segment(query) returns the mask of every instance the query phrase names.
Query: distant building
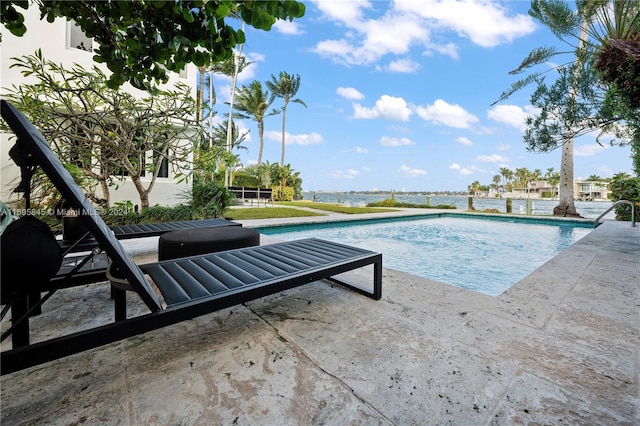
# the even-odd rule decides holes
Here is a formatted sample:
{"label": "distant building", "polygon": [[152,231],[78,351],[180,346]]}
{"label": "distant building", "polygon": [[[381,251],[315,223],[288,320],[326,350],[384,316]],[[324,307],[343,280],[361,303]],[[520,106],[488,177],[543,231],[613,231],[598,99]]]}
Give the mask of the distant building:
{"label": "distant building", "polygon": [[511,197],[519,199],[530,198],[536,199],[540,198],[549,197],[555,194],[556,189],[551,186],[547,181],[543,180],[537,181],[529,181],[526,187],[522,188],[513,188],[511,192]]}
{"label": "distant building", "polygon": [[[11,58],[34,54],[40,48],[45,59],[70,67],[74,62],[88,69],[98,65],[108,76],[109,70],[102,64],[97,64],[92,59],[94,47],[92,39],[85,36],[75,23],[58,18],[52,23],[39,19],[39,9],[33,6],[23,12],[28,32],[21,37],[14,36],[1,25],[2,42],[0,52],[0,65],[1,85],[0,98],[4,95],[5,89],[36,78],[23,76],[18,69],[9,67],[14,62]],[[3,132],[0,136],[0,199],[6,203],[18,199],[22,194],[11,193],[19,181],[19,170],[7,154],[14,143],[13,136]],[[162,177],[158,177],[150,196],[150,205],[173,205],[178,203],[190,189],[190,184],[185,182],[177,183],[170,166],[162,169]],[[129,178],[110,190],[110,200],[112,204],[119,201],[130,200],[135,204],[139,204],[139,195]],[[195,98],[196,92],[197,68],[190,64],[187,69],[179,74],[171,73],[167,86],[171,87],[179,81],[190,86]],[[141,97],[147,94],[125,83],[120,89]],[[149,151],[150,160],[152,155]]]}
{"label": "distant building", "polygon": [[593,181],[578,179],[574,183],[574,194],[577,199],[588,201],[597,200],[609,200],[609,182]]}
{"label": "distant building", "polygon": [[[592,201],[593,200],[609,200],[609,183],[600,181],[590,181],[577,178],[574,182],[574,198],[578,200]],[[558,197],[558,188],[553,188],[547,181],[541,180],[539,181],[532,181],[528,183],[527,187],[523,188],[513,188],[511,192],[502,196],[510,197],[518,199],[522,199],[531,198],[533,199]]]}

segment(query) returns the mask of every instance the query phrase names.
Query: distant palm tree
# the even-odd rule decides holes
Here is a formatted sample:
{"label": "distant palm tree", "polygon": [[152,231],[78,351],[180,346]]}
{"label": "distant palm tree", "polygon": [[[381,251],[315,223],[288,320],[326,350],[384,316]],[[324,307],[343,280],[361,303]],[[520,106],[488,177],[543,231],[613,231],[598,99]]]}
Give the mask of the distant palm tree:
{"label": "distant palm tree", "polygon": [[499,186],[501,179],[501,175],[499,174],[493,176],[493,183],[496,190],[500,189],[499,188]]}
{"label": "distant palm tree", "polygon": [[480,181],[475,180],[477,181],[472,182],[472,184],[468,186],[468,189],[469,193],[475,196],[478,192],[479,191],[481,186],[479,182]]}
{"label": "distant palm tree", "polygon": [[501,167],[500,169],[500,173],[502,177],[503,177],[505,181],[505,185],[507,188],[507,190],[511,190],[510,185],[514,177],[514,172],[508,168],[506,167]]}
{"label": "distant palm tree", "polygon": [[242,86],[237,92],[235,108],[238,112],[239,117],[247,119],[251,119],[257,122],[260,145],[257,164],[261,165],[264,143],[264,118],[268,116],[277,114],[280,111],[274,110],[267,112],[275,98],[269,95],[268,89],[263,91],[261,83],[255,80],[247,86]]}
{"label": "distant palm tree", "polygon": [[284,105],[282,108],[283,119],[282,117],[282,148],[280,166],[284,166],[285,146],[285,135],[286,113],[287,106],[289,102],[299,103],[306,108],[308,106],[300,99],[291,99],[298,91],[300,87],[300,76],[296,74],[290,75],[282,70],[279,75],[278,79],[272,74],[271,76],[272,80],[266,82],[267,87],[271,90],[274,97],[283,98],[284,100]]}

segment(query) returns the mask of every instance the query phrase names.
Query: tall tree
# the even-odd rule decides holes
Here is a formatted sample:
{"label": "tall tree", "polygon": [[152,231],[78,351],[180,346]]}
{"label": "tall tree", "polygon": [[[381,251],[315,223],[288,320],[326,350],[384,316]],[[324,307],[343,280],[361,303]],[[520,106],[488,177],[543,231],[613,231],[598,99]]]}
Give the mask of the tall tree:
{"label": "tall tree", "polygon": [[477,181],[472,182],[468,187],[469,194],[473,195],[473,196],[477,195],[481,187],[481,186],[480,182],[476,180]]}
{"label": "tall tree", "polygon": [[51,22],[58,17],[69,19],[77,23],[86,35],[93,38],[99,47],[94,52],[95,60],[106,64],[112,73],[107,82],[111,88],[117,88],[127,81],[137,88],[148,89],[158,82],[168,81],[167,71],[180,72],[189,62],[201,67],[230,58],[236,45],[245,42],[245,32],[226,24],[225,18],[240,16],[242,21],[257,29],[269,31],[278,18],[291,20],[304,16],[306,6],[301,2],[292,0],[254,1],[221,0],[169,1],[146,0],[132,1],[51,1],[37,0],[33,3],[22,0],[3,0],[0,4],[0,21],[13,35],[22,36],[27,30],[20,9],[27,9],[30,4],[38,6],[42,17]]}
{"label": "tall tree", "polygon": [[280,166],[284,168],[285,146],[286,113],[288,104],[290,102],[298,103],[302,105],[306,108],[307,106],[303,100],[297,98],[292,99],[297,93],[300,87],[300,76],[296,74],[289,75],[287,72],[281,71],[277,79],[272,73],[271,80],[266,82],[267,87],[272,91],[273,96],[284,99],[284,104],[282,108],[282,149],[281,153]]}
{"label": "tall tree", "polygon": [[274,99],[273,96],[269,96],[269,91],[262,88],[262,84],[259,81],[255,80],[248,85],[243,86],[238,90],[235,107],[239,117],[254,120],[257,124],[260,144],[257,163],[260,165],[262,161],[264,142],[264,118],[278,113],[277,110],[268,111]]}
{"label": "tall tree", "polygon": [[[531,98],[531,104],[541,110],[537,116],[528,118],[525,140],[530,150],[547,152],[558,147],[562,148],[559,195],[559,205],[553,210],[556,215],[578,215],[573,200],[573,143],[575,137],[595,131],[600,131],[599,137],[614,135],[615,139],[611,143],[630,144],[629,135],[636,134],[636,139],[640,139],[637,116],[629,113],[629,108],[620,108],[620,97],[615,87],[604,84],[594,65],[605,41],[619,36],[621,29],[628,37],[630,32],[624,28],[638,28],[638,3],[630,0],[606,1],[577,1],[573,9],[567,2],[556,0],[533,0],[530,13],[553,32],[558,38],[571,46],[573,57],[570,63],[559,66],[554,69],[558,73],[555,81],[547,84],[544,73],[536,72],[518,81],[500,96],[500,101],[531,83],[536,83],[537,87]],[[536,65],[546,63],[555,56],[560,54],[556,48],[546,46],[533,50],[511,74],[517,74]],[[637,126],[635,131],[629,131],[629,124]]]}
{"label": "tall tree", "polygon": [[501,175],[499,174],[497,174],[493,176],[493,184],[496,190],[498,190],[501,179]]}

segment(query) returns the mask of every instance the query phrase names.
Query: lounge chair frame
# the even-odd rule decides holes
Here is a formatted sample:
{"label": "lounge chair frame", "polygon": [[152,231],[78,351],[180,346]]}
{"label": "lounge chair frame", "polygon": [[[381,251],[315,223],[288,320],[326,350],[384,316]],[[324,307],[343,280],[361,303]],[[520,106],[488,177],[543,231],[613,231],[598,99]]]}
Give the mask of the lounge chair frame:
{"label": "lounge chair frame", "polygon": [[[328,279],[376,300],[382,297],[382,255],[371,251],[318,239],[309,239],[245,248],[138,266],[132,260],[52,151],[43,136],[15,107],[3,100],[1,104],[2,116],[15,133],[22,148],[43,171],[74,209],[86,213],[81,215],[84,223],[132,291],[136,292],[149,309],[150,313],[45,341],[13,348],[2,352],[0,366],[2,375],[47,362],[170,325],[322,279]],[[336,278],[336,275],[369,265],[373,265],[373,289],[369,290]],[[145,274],[151,277],[163,296],[164,303],[156,294]],[[124,290],[117,291],[122,296]]]}

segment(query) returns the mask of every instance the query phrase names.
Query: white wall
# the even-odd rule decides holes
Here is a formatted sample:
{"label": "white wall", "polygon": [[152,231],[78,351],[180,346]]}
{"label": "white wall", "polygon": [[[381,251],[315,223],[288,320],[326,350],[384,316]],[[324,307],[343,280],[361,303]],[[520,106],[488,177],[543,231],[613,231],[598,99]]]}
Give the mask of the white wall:
{"label": "white wall", "polygon": [[[2,40],[0,47],[0,97],[4,97],[7,88],[29,81],[35,81],[35,77],[24,77],[17,68],[9,68],[14,61],[10,58],[34,54],[40,48],[45,59],[61,64],[70,65],[75,62],[88,70],[97,64],[108,76],[109,71],[104,65],[95,63],[92,58],[93,53],[76,49],[67,49],[69,32],[67,22],[63,19],[57,19],[52,23],[39,20],[39,9],[32,4],[27,11],[17,8],[24,13],[27,33],[21,37],[14,36],[1,25]],[[11,134],[1,133],[0,138],[0,199],[6,203],[20,198],[21,194],[10,193],[19,181],[19,170],[9,157],[8,152],[15,142]],[[190,183],[176,183],[170,171],[170,178],[158,178],[150,196],[150,204],[173,205],[179,203],[190,187]],[[120,183],[118,190],[112,187],[110,192],[112,202],[130,200],[135,204],[139,204],[139,196],[131,181]],[[181,78],[175,73],[171,74],[167,87],[179,80],[191,86],[193,98],[196,94],[197,68],[191,65],[186,69],[186,78]],[[127,84],[120,88],[137,96],[149,96],[144,92],[140,91]]]}

